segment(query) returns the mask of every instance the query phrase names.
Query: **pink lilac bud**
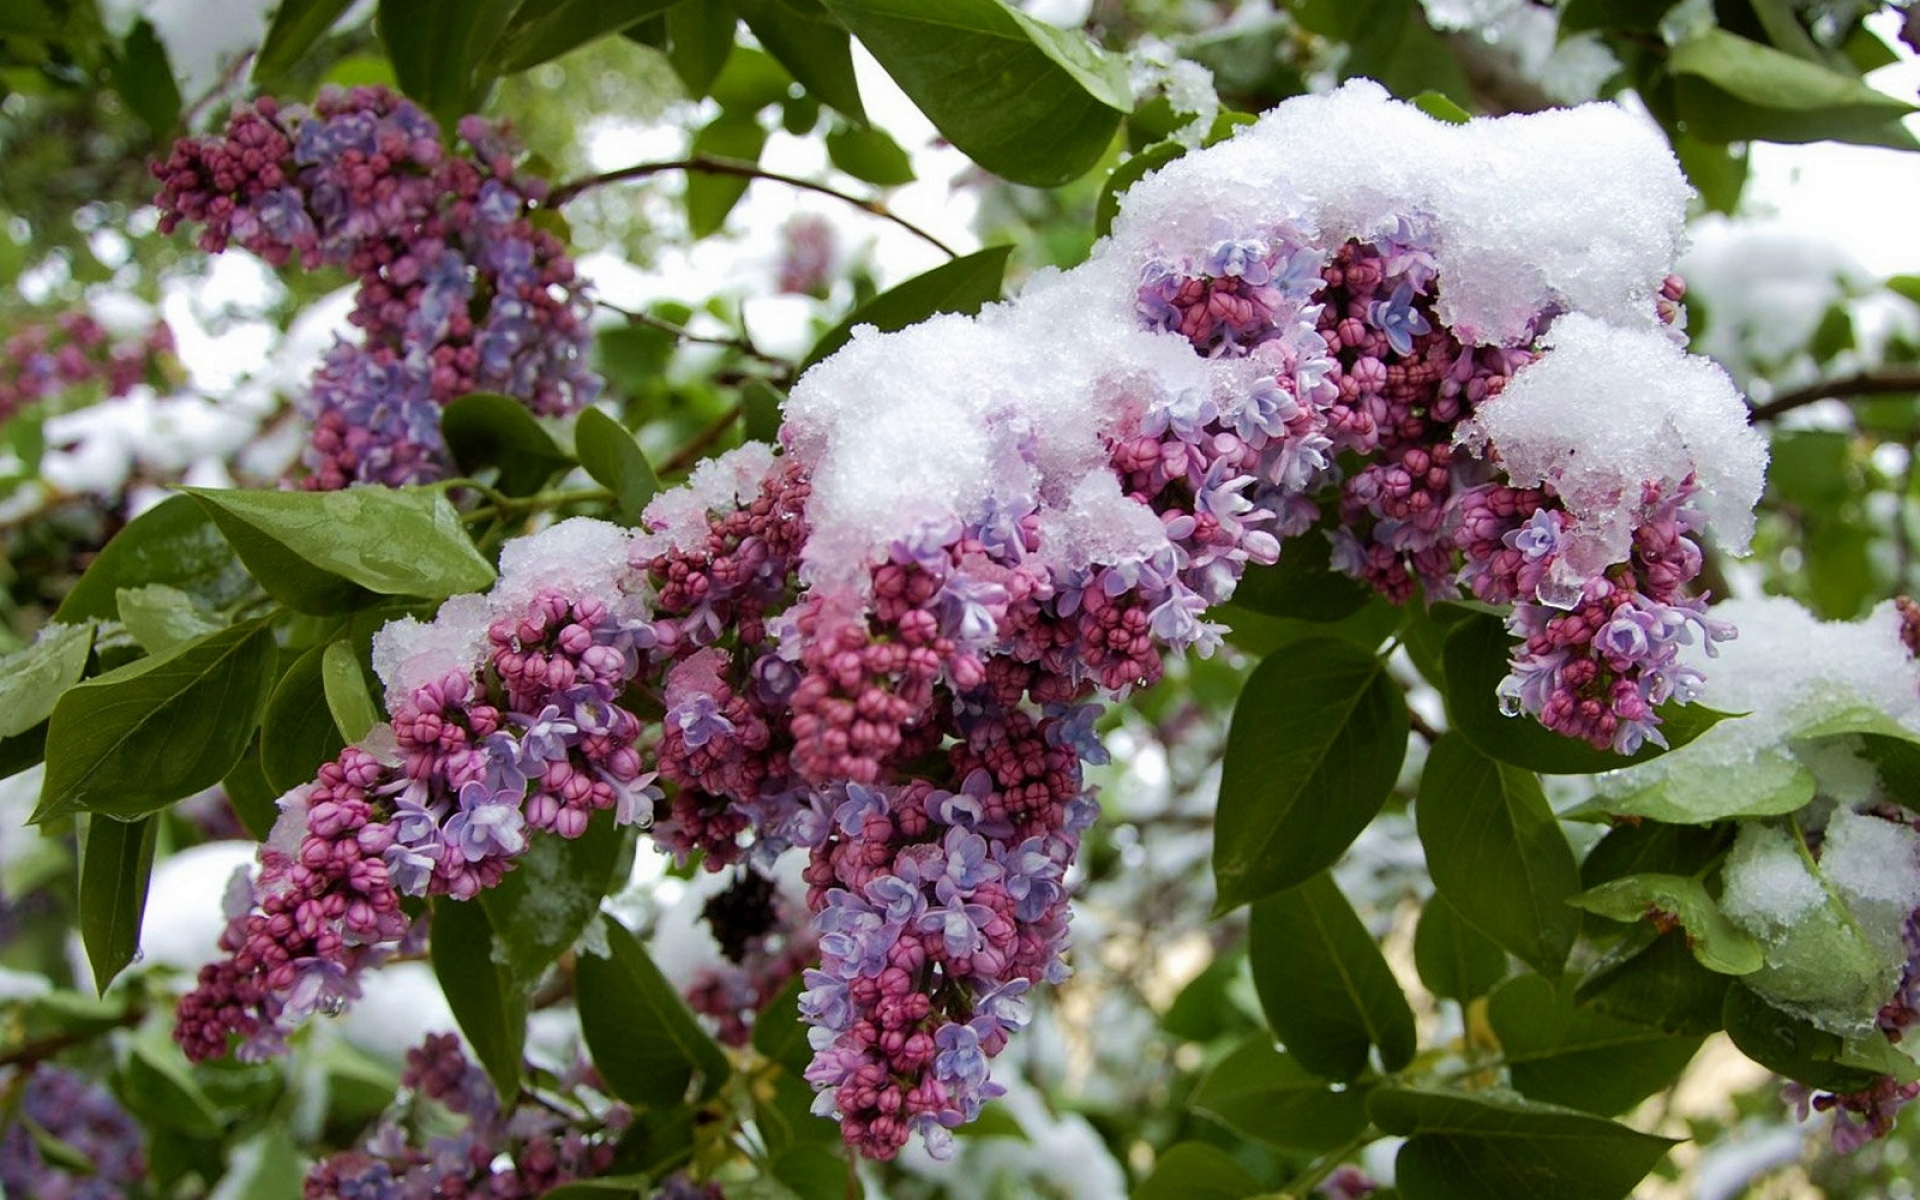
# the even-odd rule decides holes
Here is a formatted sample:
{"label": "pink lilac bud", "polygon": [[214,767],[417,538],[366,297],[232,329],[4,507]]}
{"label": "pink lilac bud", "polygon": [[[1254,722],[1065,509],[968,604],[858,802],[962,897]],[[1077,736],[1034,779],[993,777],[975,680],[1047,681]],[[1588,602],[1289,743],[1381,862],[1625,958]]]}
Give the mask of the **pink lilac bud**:
{"label": "pink lilac bud", "polygon": [[504,878],[539,830],[578,838],[594,812],[608,810],[627,823],[651,821],[656,795],[639,753],[640,721],[615,703],[639,662],[612,647],[634,629],[595,598],[572,600],[545,588],[491,627],[496,695],[478,678],[454,673],[417,688],[394,707],[390,761],[356,745],[322,768],[316,782],[283,800],[285,831],[263,848],[250,908],[233,918],[219,946],[230,957],[203,967],[198,986],[177,1009],[175,1038],[195,1061],[224,1054],[236,1034],[248,1056],[276,1052],[293,1025],[314,1013],[335,1014],[358,996],[358,973],[395,951],[409,932],[401,895],[471,898]]}

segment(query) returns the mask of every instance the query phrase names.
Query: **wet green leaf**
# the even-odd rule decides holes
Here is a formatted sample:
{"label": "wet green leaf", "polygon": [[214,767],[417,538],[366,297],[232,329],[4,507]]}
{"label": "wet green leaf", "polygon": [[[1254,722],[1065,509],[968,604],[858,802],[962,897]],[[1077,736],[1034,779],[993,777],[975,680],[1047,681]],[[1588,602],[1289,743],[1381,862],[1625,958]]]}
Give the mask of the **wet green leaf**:
{"label": "wet green leaf", "polygon": [[1290,643],[1271,654],[1249,678],[1234,712],[1225,755],[1216,820],[1213,859],[1219,913],[1295,885],[1331,865],[1378,812],[1398,777],[1409,729],[1404,699],[1379,656],[1340,639],[1321,637]]}
{"label": "wet green leaf", "polygon": [[1048,26],[996,0],[823,0],[825,7],[861,41],[941,133],[979,165],[1011,181],[1041,187],[1060,185],[1089,171],[1104,154],[1132,100],[1123,66],[1079,33]]}
{"label": "wet green leaf", "polygon": [[149,813],[218,782],[244,754],[273,682],[274,643],[270,628],[258,621],[233,626],[164,655],[149,657],[70,688],[54,707],[47,738],[47,769],[35,822],[78,811],[91,811],[129,819]]}
{"label": "wet green leaf", "polygon": [[1545,975],[1557,976],[1581,927],[1579,914],[1566,902],[1581,889],[1573,852],[1532,773],[1489,759],[1456,734],[1444,735],[1430,750],[1415,809],[1419,833],[1436,889],[1467,922]]}
{"label": "wet green leaf", "polygon": [[142,922],[159,826],[150,816],[127,823],[98,815],[88,823],[82,855],[79,889],[80,929],[97,988],[101,993],[138,952]]}
{"label": "wet green leaf", "polygon": [[1385,1070],[1397,1071],[1411,1061],[1417,1045],[1413,1014],[1381,951],[1329,874],[1323,872],[1298,886],[1256,902],[1250,915],[1249,958],[1257,991],[1271,1027],[1294,1059],[1314,1074],[1336,1081],[1352,1081],[1367,1068],[1369,1047],[1378,1047]]}

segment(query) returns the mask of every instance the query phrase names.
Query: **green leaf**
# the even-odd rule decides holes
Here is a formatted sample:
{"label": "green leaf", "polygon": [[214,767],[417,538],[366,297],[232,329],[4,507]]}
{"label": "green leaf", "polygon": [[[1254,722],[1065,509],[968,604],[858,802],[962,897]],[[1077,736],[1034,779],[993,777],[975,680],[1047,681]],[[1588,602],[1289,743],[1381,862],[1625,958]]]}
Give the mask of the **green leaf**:
{"label": "green leaf", "polygon": [[1910,809],[1920,810],[1920,745],[1900,737],[1877,733],[1859,734],[1863,755],[1876,766],[1883,787],[1889,798]]}
{"label": "green leaf", "polygon": [[486,467],[498,468],[497,489],[511,496],[526,496],[537,491],[555,476],[575,463],[519,399],[502,394],[478,392],[456,398],[441,411],[441,429],[447,445],[464,474],[476,475]]}
{"label": "green leaf", "polygon": [[781,413],[786,397],[777,389],[760,379],[751,379],[741,388],[742,434],[746,440],[777,443],[781,424]]}
{"label": "green leaf", "polygon": [[140,1016],[133,1008],[134,997],[119,994],[110,999],[75,990],[52,990],[11,1005],[8,1027],[0,1038],[0,1046],[10,1053],[26,1042],[53,1035],[74,1039],[91,1038],[118,1027],[136,1024]]}
{"label": "green leaf", "polygon": [[109,541],[68,594],[55,614],[55,620],[75,624],[88,619],[118,619],[118,590],[160,583],[177,587],[216,609],[243,595],[252,585],[234,552],[206,512],[189,496],[173,496],[138,516]]}
{"label": "green leaf", "polygon": [[659,482],[651,465],[631,433],[616,420],[597,409],[589,408],[580,414],[575,427],[576,450],[582,465],[591,477],[614,493],[617,514],[629,524],[636,522],[645,506],[659,490]]}
{"label": "green leaf", "polygon": [[279,794],[266,779],[259,763],[258,743],[256,738],[239,761],[221,780],[221,785],[248,834],[256,841],[266,841],[279,815],[278,800]]}
{"label": "green leaf", "polygon": [[1841,47],[1841,51],[1856,71],[1863,75],[1900,61],[1901,56],[1870,28],[1863,24],[1855,27]]}
{"label": "green leaf", "polygon": [[1231,596],[1233,605],[1271,616],[1326,622],[1340,621],[1364,608],[1373,595],[1371,590],[1348,576],[1331,570],[1331,544],[1325,537],[1309,536],[1288,541],[1278,562],[1271,565],[1250,565]]}
{"label": "green leaf", "polygon": [[724,0],[684,0],[665,12],[669,62],[684,84],[690,99],[697,100],[707,95],[734,48],[736,18],[731,5]]}
{"label": "green leaf", "polygon": [[1371,1094],[1369,1108],[1373,1121],[1388,1132],[1408,1137],[1396,1158],[1396,1187],[1407,1200],[1488,1200],[1492,1197],[1552,1196],[1554,1200],[1622,1200],[1659,1161],[1674,1143],[1586,1113],[1535,1103],[1384,1086]]}
{"label": "green leaf", "polygon": [[770,55],[748,46],[735,46],[711,86],[711,95],[720,107],[742,118],[755,116],[771,105],[784,105],[792,96],[793,80],[783,66]]}
{"label": "green leaf", "polygon": [[855,76],[848,32],[834,21],[817,2],[801,0],[734,0],[734,6],[759,42],[812,95],[852,119],[864,123],[866,119]]}
{"label": "green leaf", "polygon": [[808,1041],[808,1026],[799,1018],[798,997],[805,989],[804,976],[796,974],[757,1015],[751,1033],[751,1044],[760,1054],[784,1067],[794,1076],[799,1076],[811,1062],[814,1053]]}
{"label": "green leaf", "polygon": [[1225,753],[1215,828],[1213,867],[1218,889],[1217,913],[1296,885],[1332,864],[1377,813],[1395,783],[1405,752],[1409,723],[1404,700],[1383,659],[1341,639],[1321,637],[1294,642],[1269,656],[1249,679],[1235,707]]}
{"label": "green leaf", "polygon": [[1508,972],[1507,952],[1465,921],[1444,897],[1436,893],[1425,904],[1415,931],[1414,950],[1416,968],[1423,982],[1435,995],[1464,1003],[1491,990]]}
{"label": "green leaf", "polygon": [[518,1093],[526,1026],[526,998],[516,978],[495,959],[495,937],[486,908],[477,901],[460,902],[444,896],[433,899],[430,932],[430,956],[435,975],[460,1026],[506,1107]]}
{"label": "green leaf", "polygon": [[142,17],[134,25],[112,60],[110,72],[114,88],[126,102],[129,109],[158,135],[173,129],[179,118],[182,100],[166,50],[150,21]]}
{"label": "green leaf", "polygon": [[133,1112],[160,1126],[196,1138],[218,1138],[227,1124],[222,1113],[200,1085],[175,1047],[159,1039],[144,1037],[136,1040],[125,1066],[120,1092]]}
{"label": "green leaf", "polygon": [[1637,873],[1654,872],[1689,875],[1701,873],[1731,845],[1732,826],[1686,826],[1646,821],[1622,823],[1607,832],[1586,855],[1581,865],[1582,886],[1591,889],[1618,878]]}
{"label": "green leaf", "polygon": [[1367,1069],[1369,1045],[1378,1047],[1385,1070],[1398,1071],[1413,1059],[1417,1040],[1412,1012],[1377,944],[1330,876],[1323,872],[1298,886],[1254,903],[1251,914],[1249,956],[1256,989],[1268,1021],[1290,1054],[1308,1070],[1324,1078],[1350,1082]]}
{"label": "green leaf", "polygon": [[1409,102],[1423,113],[1441,122],[1454,125],[1463,125],[1471,121],[1471,114],[1443,93],[1429,90],[1413,96]]}
{"label": "green leaf", "polygon": [[700,1099],[708,1099],[717,1093],[730,1072],[727,1056],[699,1025],[675,988],[664,978],[640,944],[622,924],[602,918],[608,955],[585,951],[576,960],[576,997],[583,1033],[597,1069],[618,1097],[636,1105],[671,1107],[684,1103],[690,1083],[698,1077]]}
{"label": "green leaf", "polygon": [[352,6],[352,0],[280,0],[250,73],[255,81],[276,80],[286,75]]}
{"label": "green leaf", "polygon": [[321,677],[328,713],[344,744],[359,743],[381,718],[369,690],[365,672],[351,644],[343,640],[335,640],[324,647],[321,665]]}
{"label": "green leaf", "polygon": [[1118,216],[1122,200],[1126,192],[1148,174],[1183,156],[1187,147],[1171,141],[1154,145],[1134,154],[1113,168],[1104,184],[1096,207],[1095,234],[1103,237],[1110,233],[1113,222]]}
{"label": "green leaf", "polygon": [[85,1176],[93,1174],[97,1169],[97,1164],[87,1154],[70,1143],[59,1138],[25,1113],[21,1113],[19,1119],[34,1147],[48,1165]]}
{"label": "green leaf", "polygon": [[1181,1142],[1159,1155],[1149,1176],[1133,1189],[1130,1200],[1242,1200],[1266,1190],[1230,1154],[1215,1146],[1200,1142]]}
{"label": "green leaf", "polygon": [[286,1122],[275,1122],[264,1126],[252,1136],[236,1142],[229,1153],[230,1168],[214,1194],[222,1200],[299,1200],[302,1194],[299,1182],[304,1176],[306,1164]]}
{"label": "green leaf", "polygon": [[944,312],[972,314],[1001,297],[1005,268],[1011,245],[990,247],[956,259],[906,281],[859,306],[817,342],[801,365],[801,372],[829,356],[847,342],[858,325],[872,325],[883,333],[898,330]]}
{"label": "green leaf", "polygon": [[876,127],[837,123],[826,135],[826,146],[833,165],[854,177],[882,187],[897,186],[912,182],[915,178],[908,155],[888,134]]}
{"label": "green leaf", "polygon": [[97,989],[101,994],[137,953],[159,824],[148,816],[127,823],[99,816],[88,823],[82,856],[79,886],[79,924]]}
{"label": "green leaf", "polygon": [[538,3],[522,3],[494,49],[494,66],[500,74],[513,74],[559,57],[602,36],[611,35],[667,10],[676,0],[544,0]]}
{"label": "green leaf", "polygon": [[1571,848],[1533,774],[1485,757],[1459,735],[1447,734],[1432,746],[1414,811],[1434,886],[1466,921],[1543,974],[1553,976],[1561,970],[1581,927],[1580,916],[1566,902],[1580,890],[1578,867]]}
{"label": "green leaf", "polygon": [[1239,1000],[1235,993],[1245,994],[1240,987],[1242,976],[1240,955],[1219,955],[1180,991],[1161,1019],[1161,1028],[1171,1036],[1188,1042],[1212,1042],[1230,1035],[1243,1035],[1262,1026]]}
{"label": "green leaf", "polygon": [[117,590],[117,605],[120,619],[130,635],[150,654],[161,654],[222,628],[224,624],[214,614],[202,608],[191,594],[165,584],[153,584],[138,588]]}
{"label": "green leaf", "polygon": [[1690,948],[1702,966],[1722,974],[1743,975],[1759,970],[1765,961],[1760,944],[1726,917],[1698,878],[1664,873],[1642,873],[1622,877],[1570,897],[1569,904],[1617,921],[1635,922],[1655,914],[1679,923],[1686,931]]}
{"label": "green leaf", "polygon": [[494,581],[493,567],[473,548],[452,505],[437,488],[360,488],[323,492],[187,489],[192,497],[206,507],[241,557],[270,594],[297,611],[329,613],[354,595],[355,587],[380,594],[439,598],[486,589]]}
{"label": "green leaf", "polygon": [[1325,1080],[1313,1076],[1292,1056],[1274,1048],[1264,1033],[1248,1039],[1212,1069],[1201,1082],[1189,1104],[1239,1134],[1285,1149],[1313,1152],[1329,1151],[1357,1136],[1367,1124],[1364,1086],[1335,1089]]}
{"label": "green leaf", "polygon": [[609,810],[594,813],[585,832],[575,840],[556,835],[534,837],[512,872],[480,896],[504,953],[505,965],[520,982],[531,987],[549,965],[574,943],[588,922],[598,911],[624,836]]}
{"label": "green leaf", "polygon": [[254,621],[228,628],[165,655],[149,657],[68,689],[54,708],[47,738],[47,769],[35,823],[81,810],[132,819],[219,782],[245,752],[273,682],[274,637],[264,622]]}
{"label": "green leaf", "polygon": [[82,677],[93,644],[94,628],[91,622],[73,625],[49,624],[40,631],[32,645],[0,659],[0,738],[10,738],[28,732],[48,719],[61,695]]}
{"label": "green leaf", "polygon": [[[1549,730],[1527,715],[1509,716],[1501,711],[1498,689],[1506,675],[1513,642],[1499,618],[1481,614],[1459,622],[1448,637],[1443,654],[1444,672],[1448,683],[1447,708],[1452,725],[1483,753],[1512,765],[1547,774],[1594,774],[1658,758],[1669,751],[1649,741],[1634,755],[1621,755]],[[1682,747],[1728,716],[1697,704],[1685,705],[1669,702],[1657,707],[1662,732],[1672,748]]]}
{"label": "green leaf", "polygon": [[1227,624],[1226,640],[1247,653],[1262,658],[1270,656],[1286,646],[1331,635],[1369,652],[1376,651],[1389,636],[1400,630],[1407,620],[1407,612],[1380,596],[1375,596],[1354,615],[1332,622],[1319,622],[1293,618],[1274,617],[1252,611],[1230,603],[1207,610],[1206,619]]}
{"label": "green leaf", "polygon": [[48,722],[44,721],[32,729],[12,737],[0,738],[0,779],[9,778],[43,762]]}
{"label": "green leaf", "polygon": [[772,1175],[802,1200],[858,1200],[864,1193],[863,1186],[854,1172],[852,1162],[842,1153],[818,1143],[805,1143],[789,1147],[775,1159],[771,1167]]}
{"label": "green leaf", "polygon": [[1707,211],[1731,215],[1737,207],[1749,173],[1749,154],[1745,144],[1729,145],[1706,141],[1679,131],[1670,137],[1673,149],[1689,180],[1699,193]]}
{"label": "green leaf", "polygon": [[[727,216],[745,193],[751,181],[744,176],[695,170],[689,173],[686,183],[685,199],[691,235],[697,239],[711,236],[722,228]],[[692,144],[693,155],[714,157],[751,165],[757,163],[768,134],[752,114],[725,110],[695,135]]]}
{"label": "green leaf", "polygon": [[1797,810],[1813,799],[1816,787],[1812,772],[1783,746],[1763,747],[1734,779],[1717,767],[1687,765],[1686,769],[1668,771],[1656,782],[1622,794],[1609,790],[1623,785],[1617,780],[1601,780],[1601,794],[1568,813],[1571,817],[1596,812],[1674,823],[1709,823],[1733,818],[1783,815]]}
{"label": "green leaf", "polygon": [[1721,1028],[1721,1011],[1731,978],[1702,968],[1687,946],[1684,934],[1677,930],[1653,937],[1631,936],[1596,963],[1576,989],[1576,1002],[1610,1016],[1678,1034],[1709,1034]]}
{"label": "green leaf", "polygon": [[1045,25],[995,0],[824,0],[825,5],[866,47],[943,135],[982,167],[1013,182],[1043,187],[1060,185],[1089,171],[1106,151],[1122,116],[1131,109],[1131,92],[1123,66],[1082,35]]}
{"label": "green leaf", "polygon": [[331,718],[323,677],[323,662],[328,646],[314,646],[297,657],[273,689],[261,721],[261,767],[270,786],[281,794],[311,780],[321,765],[335,758],[346,743]]}
{"label": "green leaf", "polygon": [[1672,48],[1667,66],[1674,79],[1679,114],[1689,133],[1704,140],[1722,143],[1753,139],[1797,143],[1830,139],[1876,145],[1912,146],[1914,141],[1897,123],[1915,107],[1868,85],[1858,77],[1744,38],[1714,26]]}
{"label": "green leaf", "polygon": [[1465,97],[1475,92],[1448,43],[1428,24],[1421,5],[1403,0],[1308,0],[1296,8],[1302,24],[1320,33],[1339,28],[1332,36],[1348,44],[1348,53],[1339,70],[1343,79],[1362,76],[1376,80],[1397,96],[1410,97],[1430,92]]}
{"label": "green leaf", "polygon": [[62,32],[61,22],[46,8],[45,0],[0,0],[0,35],[40,38],[57,38]]}
{"label": "green leaf", "polygon": [[1846,1047],[1842,1038],[1776,1008],[1751,989],[1737,982],[1727,990],[1722,1016],[1728,1036],[1742,1053],[1765,1068],[1810,1086],[1842,1094],[1862,1090],[1874,1081],[1875,1072],[1843,1064]]}
{"label": "green leaf", "polygon": [[492,79],[477,77],[476,66],[489,54],[521,0],[379,0],[375,24],[401,90],[428,111],[445,131],[451,131],[461,115],[479,111]]}
{"label": "green leaf", "polygon": [[1563,1105],[1604,1116],[1622,1113],[1674,1081],[1696,1053],[1703,1039],[1699,1036],[1677,1036],[1573,1006],[1548,980],[1530,973],[1507,981],[1491,994],[1487,1013],[1515,1088],[1530,1099]]}

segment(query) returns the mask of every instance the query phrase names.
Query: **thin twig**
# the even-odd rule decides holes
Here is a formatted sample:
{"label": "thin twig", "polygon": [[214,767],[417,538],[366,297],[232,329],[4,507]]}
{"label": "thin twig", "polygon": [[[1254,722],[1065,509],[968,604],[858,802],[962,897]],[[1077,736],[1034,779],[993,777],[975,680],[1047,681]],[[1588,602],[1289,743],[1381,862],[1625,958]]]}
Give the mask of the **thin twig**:
{"label": "thin twig", "polygon": [[1409,707],[1408,712],[1409,722],[1411,731],[1419,735],[1430,745],[1437,742],[1441,736],[1440,732],[1424,719],[1420,714]]}
{"label": "thin twig", "polygon": [[599,306],[617,314],[632,324],[640,325],[667,333],[678,341],[730,348],[758,361],[792,370],[793,364],[790,360],[766,353],[758,348],[747,333],[735,336],[701,335],[674,323],[641,311],[630,310],[603,300],[597,300]]}
{"label": "thin twig", "polygon": [[881,202],[850,195],[825,184],[764,169],[751,162],[696,153],[685,159],[640,164],[568,182],[553,190],[547,201],[548,207],[561,208],[584,192],[602,185],[639,179],[666,172],[681,171],[722,175],[755,180],[766,180],[836,198],[863,211],[894,223],[937,248],[951,258],[959,257],[958,253],[931,233],[894,213]]}
{"label": "thin twig", "polygon": [[1751,409],[1750,418],[1756,422],[1774,419],[1788,412],[1828,398],[1843,399],[1853,397],[1920,392],[1920,367],[1884,367],[1813,384],[1787,392]]}
{"label": "thin twig", "polygon": [[[102,1030],[74,1031],[70,1030],[27,1041],[0,1055],[0,1069],[41,1062],[65,1050],[98,1037]],[[110,1028],[125,1028],[137,1025],[145,1018],[145,1009],[137,1004],[128,1008]]]}
{"label": "thin twig", "polygon": [[250,48],[233,58],[209,90],[197,98],[179,114],[176,123],[179,129],[190,132],[199,115],[214,101],[234,87],[256,56],[257,48]]}
{"label": "thin twig", "polygon": [[657,467],[657,475],[669,475],[688,468],[734,424],[744,414],[744,403],[735,403],[714,421],[697,433]]}

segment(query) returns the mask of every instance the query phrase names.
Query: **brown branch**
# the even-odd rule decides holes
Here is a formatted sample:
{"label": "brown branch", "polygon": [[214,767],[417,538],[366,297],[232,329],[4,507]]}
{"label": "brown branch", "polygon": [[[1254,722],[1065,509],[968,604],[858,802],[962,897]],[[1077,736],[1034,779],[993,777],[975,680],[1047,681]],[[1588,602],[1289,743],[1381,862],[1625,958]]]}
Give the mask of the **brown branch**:
{"label": "brown branch", "polygon": [[751,162],[696,153],[685,159],[638,164],[602,174],[571,181],[554,189],[547,201],[547,206],[559,209],[586,191],[602,185],[635,180],[666,172],[681,171],[721,175],[754,180],[765,180],[832,197],[879,218],[890,221],[932,245],[951,258],[959,257],[958,252],[927,231],[894,213],[880,201],[855,197],[822,183],[766,170]]}
{"label": "brown branch", "polygon": [[[0,1069],[39,1063],[65,1050],[93,1039],[106,1030],[95,1029],[84,1031],[67,1031],[48,1035],[22,1043],[13,1049],[0,1054]],[[145,1016],[145,1009],[137,1004],[128,1008],[110,1028],[126,1028],[138,1025]]]}
{"label": "brown branch", "polygon": [[229,62],[211,87],[182,110],[176,119],[176,127],[185,133],[190,133],[199,116],[215,101],[230,91],[237,85],[257,55],[257,48],[248,48]]}
{"label": "brown branch", "polygon": [[1842,399],[1865,396],[1920,392],[1920,367],[1884,367],[1835,379],[1823,381],[1787,392],[1752,408],[1749,418],[1755,422],[1771,420],[1789,412],[1827,398]]}
{"label": "brown branch", "polygon": [[745,410],[744,404],[736,403],[728,408],[719,418],[697,433],[658,466],[656,474],[663,476],[669,475],[690,467],[710,447],[742,416]]}

